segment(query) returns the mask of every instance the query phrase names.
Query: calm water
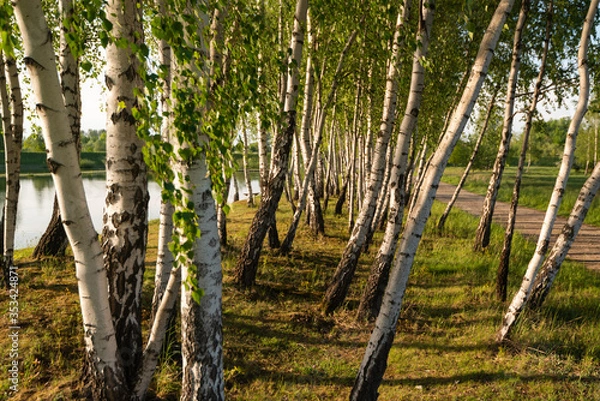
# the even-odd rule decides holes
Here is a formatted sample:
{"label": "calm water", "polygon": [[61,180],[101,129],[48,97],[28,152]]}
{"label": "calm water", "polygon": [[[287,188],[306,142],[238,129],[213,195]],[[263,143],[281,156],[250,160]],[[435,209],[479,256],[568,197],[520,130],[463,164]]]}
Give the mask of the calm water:
{"label": "calm water", "polygon": [[[51,217],[54,197],[54,189],[52,179],[48,177],[23,177],[21,181],[15,242],[15,249],[34,246],[45,230]],[[87,175],[84,179],[84,185],[91,215],[96,231],[101,233],[102,225],[102,216],[105,193],[105,182],[103,176],[92,177]],[[160,186],[154,182],[149,182],[150,197],[149,206],[149,219],[159,219],[160,201]],[[238,175],[237,177],[241,198],[246,192],[243,177]],[[4,180],[0,181],[0,199],[4,200]],[[258,182],[254,179],[251,184],[254,192],[258,192]],[[230,202],[233,194],[231,189],[230,196]]]}

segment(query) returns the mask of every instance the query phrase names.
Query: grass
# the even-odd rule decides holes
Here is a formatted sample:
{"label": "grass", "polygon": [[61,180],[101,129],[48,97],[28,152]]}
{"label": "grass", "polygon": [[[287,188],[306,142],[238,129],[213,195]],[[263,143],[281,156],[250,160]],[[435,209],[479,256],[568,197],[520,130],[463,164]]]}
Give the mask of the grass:
{"label": "grass", "polygon": [[[493,286],[503,230],[494,228],[490,247],[482,254],[471,253],[472,237],[477,221],[457,209],[452,212],[443,234],[427,229],[411,277],[384,381],[380,389],[380,400],[600,400],[600,276],[577,264],[565,263],[542,313],[528,315],[517,328],[511,344],[498,349],[493,340],[506,305],[495,300]],[[335,268],[347,239],[346,218],[326,215],[327,237],[315,239],[301,226],[291,256],[283,257],[266,249],[263,253],[256,288],[244,293],[231,286],[232,269],[255,210],[238,203],[233,205],[228,226],[230,247],[224,252],[223,266],[225,273],[223,308],[226,394],[228,400],[347,400],[370,333],[371,325],[354,321],[357,305],[376,246],[361,258],[359,268],[345,307],[331,317],[321,316],[319,306],[323,292]],[[31,261],[22,252],[19,256],[21,317],[20,352],[22,359],[21,390],[14,400],[69,400],[78,398],[83,343],[73,265],[67,261]],[[152,387],[152,400],[178,400],[180,376],[176,344],[170,344],[175,356],[161,363]],[[532,245],[518,236],[515,240],[510,286],[515,291],[533,249]],[[149,305],[156,248],[151,247],[148,256],[144,302]],[[284,201],[277,216],[282,236],[292,215]],[[5,319],[0,325],[0,352],[7,361],[7,323]],[[0,383],[0,399],[7,394],[8,383],[3,377]],[[149,244],[155,244],[157,223],[152,223]],[[443,209],[437,204],[429,221],[434,222]]]}
{"label": "grass", "polygon": [[[536,209],[545,211],[553,189],[558,169],[554,167],[531,167],[524,172],[519,204]],[[564,198],[559,211],[559,215],[568,216],[587,177],[581,171],[575,170],[571,172]],[[464,189],[479,194],[485,195],[490,177],[490,171],[472,171],[467,179]],[[516,167],[507,167],[504,172],[502,182],[498,196],[498,200],[510,203],[516,172]],[[586,218],[585,222],[592,225],[600,226],[600,197],[596,197]],[[464,169],[460,167],[448,167],[442,180],[452,184],[458,183]]]}

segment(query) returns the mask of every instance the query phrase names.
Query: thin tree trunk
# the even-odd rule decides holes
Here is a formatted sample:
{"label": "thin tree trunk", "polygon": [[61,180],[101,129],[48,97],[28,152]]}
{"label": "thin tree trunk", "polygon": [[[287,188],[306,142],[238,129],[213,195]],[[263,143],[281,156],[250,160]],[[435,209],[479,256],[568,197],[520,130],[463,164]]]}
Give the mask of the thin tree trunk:
{"label": "thin tree trunk", "polygon": [[245,123],[243,120],[242,125],[242,130],[243,152],[243,168],[245,183],[248,192],[247,205],[249,207],[254,207],[254,196],[248,169],[248,139],[246,129],[247,128]]}
{"label": "thin tree trunk", "polygon": [[[484,80],[503,26],[513,4],[513,0],[501,0],[495,12],[482,40],[469,80],[460,102],[452,116],[452,120],[438,148],[435,153],[424,183],[426,191],[422,191],[413,213],[408,218],[406,226],[403,232],[397,258],[394,264],[377,319],[350,396],[351,401],[369,401],[377,399],[377,392],[387,365],[387,358],[394,339],[398,319],[408,279],[419,243],[433,204],[437,188],[451,152],[459,138],[469,118]],[[433,2],[429,1],[425,12],[432,11]]]}
{"label": "thin tree trunk", "polygon": [[[81,103],[78,59],[73,56],[72,52],[67,40],[67,35],[75,32],[72,26],[68,26],[67,22],[72,22],[74,12],[72,0],[62,0],[58,2],[61,17],[60,44],[59,57],[61,86],[67,109],[70,126],[73,137],[77,144],[79,150],[80,136]],[[68,241],[62,225],[57,201],[55,200],[51,219],[48,226],[35,248],[33,254],[34,259],[44,256],[64,256]]]}
{"label": "thin tree trunk", "polygon": [[550,237],[557,213],[563,197],[571,167],[573,163],[577,134],[582,120],[586,112],[589,98],[589,74],[587,62],[587,57],[591,28],[593,24],[599,0],[592,0],[583,26],[581,40],[578,55],[578,69],[580,76],[580,93],[575,112],[568,130],[562,162],[559,171],[538,240],[535,252],[529,264],[518,292],[514,297],[504,317],[502,325],[497,335],[497,341],[502,342],[508,338],[512,329],[528,299],[538,270],[542,263],[549,245]]}
{"label": "thin tree trunk", "polygon": [[512,136],[512,130],[514,114],[515,95],[516,91],[521,59],[522,49],[522,37],[526,22],[529,10],[529,0],[523,0],[514,35],[511,66],[508,81],[508,86],[506,95],[504,120],[501,140],[496,158],[494,164],[492,173],[482,208],[479,225],[476,231],[474,249],[479,252],[488,246],[490,238],[492,219],[495,207],[496,200],[501,183],[505,165],[509,150]]}
{"label": "thin tree trunk", "polygon": [[373,320],[378,314],[384,291],[388,281],[391,266],[403,220],[403,212],[406,200],[405,193],[405,185],[410,144],[417,122],[425,84],[425,69],[421,62],[428,56],[429,41],[433,20],[433,10],[425,11],[422,3],[419,10],[423,13],[419,23],[416,38],[418,45],[413,57],[412,73],[408,97],[403,118],[401,123],[392,163],[388,186],[390,190],[389,198],[390,210],[383,240],[372,266],[358,309],[358,318]]}
{"label": "thin tree trunk", "polygon": [[529,307],[539,309],[542,305],[548,294],[564,260],[566,257],[583,223],[592,202],[600,186],[600,163],[598,163],[584,184],[574,205],[569,218],[556,242],[542,266],[539,273],[536,277],[530,296]]}
{"label": "thin tree trunk", "polygon": [[[0,74],[3,78],[0,82],[2,89],[3,123],[6,179],[5,199],[3,213],[4,217],[3,224],[3,257],[2,262],[5,284],[8,285],[9,270],[13,266],[15,230],[16,226],[20,184],[20,164],[23,133],[23,114],[24,110],[17,67],[15,60],[9,57],[4,61],[0,53]],[[6,81],[8,81],[10,92],[10,97],[6,90]]]}
{"label": "thin tree trunk", "polygon": [[408,17],[411,2],[406,2],[398,16],[388,71],[381,124],[376,146],[366,195],[356,222],[353,228],[352,233],[331,281],[326,291],[323,302],[323,309],[327,314],[331,314],[344,302],[364,245],[367,239],[367,234],[370,228],[377,203],[377,196],[380,191],[386,166],[386,154],[396,115],[397,89],[397,77],[399,66],[399,49],[401,45],[401,34]]}
{"label": "thin tree trunk", "polygon": [[550,0],[548,6],[545,39],[543,51],[541,57],[540,66],[540,70],[537,77],[531,103],[527,113],[524,131],[522,135],[523,141],[516,174],[511,201],[510,209],[505,232],[503,247],[497,272],[496,289],[497,298],[503,302],[506,301],[507,296],[508,276],[512,243],[520,193],[523,171],[524,171],[529,140],[533,118],[541,92],[541,88],[545,72],[548,50],[551,36],[553,8],[553,0]]}
{"label": "thin tree trunk", "polygon": [[[173,234],[173,216],[174,208],[171,202],[162,199],[160,210],[155,277],[155,287],[152,300],[151,321],[155,321],[161,301],[166,290],[173,266],[174,262],[174,257],[168,246]],[[166,116],[162,123],[161,132],[162,140],[168,143],[172,143],[172,135],[170,129],[172,125],[172,112],[169,100],[171,89],[171,68],[172,56],[171,48],[165,39],[159,40],[159,61],[162,69],[166,72],[163,78],[161,101],[162,114]],[[157,5],[161,13],[166,13],[166,6],[164,0],[157,0]]]}
{"label": "thin tree trunk", "polygon": [[305,24],[308,4],[308,0],[297,0],[292,38],[290,62],[294,61],[296,67],[289,68],[286,99],[284,109],[285,119],[285,129],[280,132],[275,139],[274,144],[275,148],[272,158],[272,167],[270,173],[269,181],[265,195],[253,220],[246,240],[237,262],[234,274],[236,285],[244,287],[250,287],[254,284],[261,250],[266,233],[269,228],[269,222],[273,226],[276,210],[282,193],[286,175],[290,149],[296,125],[296,100],[298,92],[299,82],[297,66],[299,66],[301,59]]}
{"label": "thin tree trunk", "polygon": [[84,357],[88,362],[87,367],[91,369],[88,376],[90,380],[86,384],[95,399],[122,401],[128,398],[128,391],[118,351],[116,338],[109,304],[108,282],[102,259],[102,251],[89,213],[78,161],[78,153],[72,137],[55,63],[56,59],[49,30],[39,0],[21,0],[13,2],[16,18],[24,43],[24,60],[30,73],[38,114],[42,122],[43,132],[47,150],[47,162],[55,184],[62,218],[74,256],[83,321],[85,346]]}
{"label": "thin tree trunk", "polygon": [[457,199],[467,179],[476,157],[478,153],[485,133],[486,133],[491,115],[495,104],[496,97],[499,91],[499,85],[494,90],[485,115],[484,122],[482,126],[475,145],[467,165],[458,183],[451,199],[447,205],[437,224],[437,229],[442,232],[446,220],[451,211],[453,206]]}
{"label": "thin tree trunk", "polygon": [[[314,173],[319,155],[319,150],[324,129],[325,121],[328,109],[335,98],[341,72],[344,62],[346,56],[356,37],[357,32],[356,28],[349,37],[340,55],[329,94],[325,104],[320,109],[317,119],[314,143],[306,145],[307,149],[313,149],[309,161],[305,169],[305,175],[300,198],[300,202],[294,214],[293,219],[286,236],[281,246],[280,250],[283,254],[287,254],[291,249],[302,212],[306,205],[306,200],[308,195],[317,195],[310,189],[311,181],[314,181]],[[319,211],[315,212],[313,209],[312,219],[318,219],[316,215]]]}

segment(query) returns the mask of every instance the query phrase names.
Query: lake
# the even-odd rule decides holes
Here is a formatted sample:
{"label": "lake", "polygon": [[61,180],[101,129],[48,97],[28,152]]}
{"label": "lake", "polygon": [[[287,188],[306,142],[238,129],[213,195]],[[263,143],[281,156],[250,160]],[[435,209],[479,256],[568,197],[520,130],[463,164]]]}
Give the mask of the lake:
{"label": "lake", "polygon": [[[15,244],[15,249],[35,246],[48,225],[52,212],[54,197],[54,188],[52,179],[48,176],[30,176],[21,178]],[[103,175],[96,176],[84,176],[83,182],[93,223],[97,232],[101,232],[102,226],[102,217],[105,194],[105,180]],[[152,180],[149,184],[150,201],[148,214],[150,220],[159,218],[160,205],[160,186]],[[247,193],[242,174],[236,174],[241,198]],[[4,200],[5,194],[5,182],[2,178],[0,182],[0,199]],[[258,184],[257,177],[253,177],[251,184],[254,192],[258,192]],[[231,189],[229,202],[233,199]]]}

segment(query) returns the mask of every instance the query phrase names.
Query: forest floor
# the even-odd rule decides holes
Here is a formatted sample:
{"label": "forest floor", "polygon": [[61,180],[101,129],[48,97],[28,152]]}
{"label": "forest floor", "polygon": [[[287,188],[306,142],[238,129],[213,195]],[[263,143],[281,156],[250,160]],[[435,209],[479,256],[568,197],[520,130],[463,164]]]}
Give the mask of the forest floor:
{"label": "forest floor", "polygon": [[[471,251],[477,218],[456,208],[450,215],[441,234],[434,227],[445,205],[436,201],[412,271],[379,399],[383,401],[410,400],[600,400],[600,274],[572,261],[566,261],[541,312],[525,314],[513,334],[512,341],[500,347],[493,342],[507,304],[496,299],[494,284],[504,229],[494,224],[490,246],[482,253]],[[232,272],[255,211],[241,202],[233,204],[228,219],[228,245],[223,252],[224,285],[223,304],[224,357],[227,400],[238,401],[347,400],[373,325],[355,320],[355,313],[371,263],[378,249],[374,244],[362,256],[345,305],[331,317],[321,314],[321,299],[348,239],[347,216],[334,216],[331,203],[326,213],[326,235],[316,239],[302,223],[289,257],[264,248],[255,287],[245,292],[232,286]],[[11,341],[6,296],[0,294],[0,376],[0,400],[79,400],[81,392],[83,333],[74,267],[70,258],[33,260],[29,257],[31,250],[21,250],[16,255],[19,272],[19,393],[11,394],[8,369],[15,343]],[[158,367],[148,400],[179,400],[181,364],[176,333]],[[516,290],[535,246],[518,234],[514,240],[509,281],[509,299]],[[156,257],[157,222],[151,222],[143,298],[144,331],[147,335]],[[280,236],[285,233],[292,216],[288,203],[282,200],[277,216]],[[373,243],[379,244],[382,233],[377,233]]]}

